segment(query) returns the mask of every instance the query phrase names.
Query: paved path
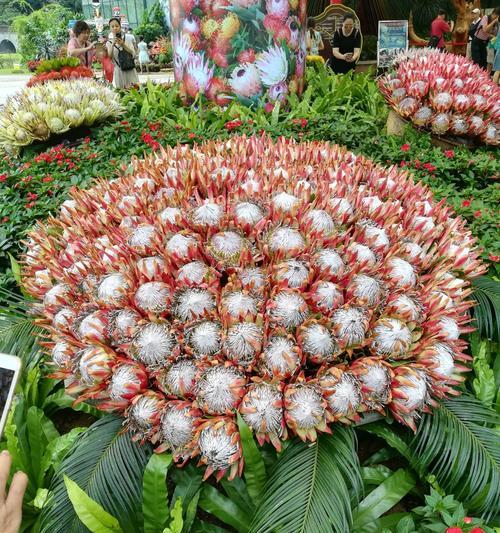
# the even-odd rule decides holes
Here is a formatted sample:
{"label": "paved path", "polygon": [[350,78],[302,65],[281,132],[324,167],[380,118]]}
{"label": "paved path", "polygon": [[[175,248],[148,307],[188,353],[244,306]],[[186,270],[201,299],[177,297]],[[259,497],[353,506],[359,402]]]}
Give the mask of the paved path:
{"label": "paved path", "polygon": [[[8,97],[13,95],[24,87],[31,75],[29,74],[12,74],[10,75],[0,75],[0,105],[5,103]],[[173,72],[157,72],[159,73],[141,74],[139,76],[141,82],[145,82],[149,79],[159,82],[164,82],[173,81]]]}

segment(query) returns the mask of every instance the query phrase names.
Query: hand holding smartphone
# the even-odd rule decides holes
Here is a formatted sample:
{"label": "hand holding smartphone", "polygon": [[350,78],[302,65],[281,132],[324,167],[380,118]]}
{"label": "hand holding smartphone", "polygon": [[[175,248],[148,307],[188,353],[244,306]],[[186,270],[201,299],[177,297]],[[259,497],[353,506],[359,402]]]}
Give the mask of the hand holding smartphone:
{"label": "hand holding smartphone", "polygon": [[0,353],[0,437],[1,437],[6,423],[9,410],[14,396],[14,392],[21,368],[21,360],[17,357]]}

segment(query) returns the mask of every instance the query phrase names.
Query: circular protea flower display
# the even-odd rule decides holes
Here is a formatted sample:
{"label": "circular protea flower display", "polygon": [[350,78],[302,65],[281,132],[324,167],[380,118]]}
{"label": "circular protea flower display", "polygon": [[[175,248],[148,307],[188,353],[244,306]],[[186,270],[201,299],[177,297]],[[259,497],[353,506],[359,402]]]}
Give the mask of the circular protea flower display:
{"label": "circular protea flower display", "polygon": [[496,146],[500,145],[500,89],[492,80],[487,72],[463,56],[438,51],[433,49],[407,51],[395,59],[396,70],[380,78],[379,85],[381,92],[397,114],[412,121],[416,126],[429,130],[438,135],[450,134],[458,136],[479,137],[484,143]]}
{"label": "circular protea flower display", "polygon": [[124,414],[125,424],[136,439],[152,441],[161,450],[169,449],[180,463],[195,455],[216,476],[241,473],[242,461],[236,414],[240,414],[261,443],[271,442],[279,449],[282,440],[296,435],[305,440],[314,440],[320,431],[331,431],[334,424],[356,422],[364,411],[388,414],[414,429],[418,416],[463,379],[465,343],[459,336],[469,330],[470,279],[485,271],[467,225],[442,203],[435,203],[429,190],[395,167],[383,168],[328,143],[303,143],[254,137],[166,150],[148,160],[134,162],[133,170],[112,181],[101,181],[88,191],[74,191],[57,216],[32,232],[23,268],[24,289],[37,299],[50,340],[45,342],[55,375],[66,380],[68,391],[78,399],[91,399],[102,409]]}

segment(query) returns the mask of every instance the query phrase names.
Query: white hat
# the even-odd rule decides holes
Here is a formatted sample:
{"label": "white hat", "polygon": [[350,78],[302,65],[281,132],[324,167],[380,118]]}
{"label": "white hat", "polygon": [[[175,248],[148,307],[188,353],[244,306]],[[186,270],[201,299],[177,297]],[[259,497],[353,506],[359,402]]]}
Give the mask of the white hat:
{"label": "white hat", "polygon": [[472,10],[472,13],[476,13],[476,14],[480,13],[480,9],[476,8]]}

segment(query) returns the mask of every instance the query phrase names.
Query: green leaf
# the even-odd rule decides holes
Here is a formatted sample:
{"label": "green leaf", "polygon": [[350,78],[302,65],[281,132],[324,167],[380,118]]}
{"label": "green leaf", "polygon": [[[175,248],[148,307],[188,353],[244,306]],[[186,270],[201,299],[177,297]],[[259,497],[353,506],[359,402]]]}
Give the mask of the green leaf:
{"label": "green leaf", "polygon": [[477,306],[473,308],[473,312],[479,334],[483,336],[498,342],[500,339],[500,283],[486,276],[482,276],[474,279],[472,285],[474,289],[472,296],[477,301]]}
{"label": "green leaf", "polygon": [[[187,533],[190,531],[196,516],[199,498],[202,490],[198,490],[194,496],[191,500],[186,510],[183,528],[183,533]],[[178,499],[181,501],[183,499]]]}
{"label": "green leaf", "polygon": [[142,507],[144,519],[144,529],[145,533],[156,533],[161,531],[167,523],[169,512],[167,497],[168,498],[166,479],[168,469],[172,462],[172,456],[169,454],[153,454],[146,466],[143,479],[143,500]]}
{"label": "green leaf", "polygon": [[14,276],[14,278],[19,287],[21,287],[22,286],[21,269],[20,265],[14,257],[14,256],[9,253],[8,254],[10,261],[11,269]]}
{"label": "green leaf", "polygon": [[183,527],[182,508],[183,510],[182,500],[179,498],[175,503],[175,504],[170,512],[170,516],[172,519],[168,527],[164,529],[162,533],[182,533]]}
{"label": "green leaf", "polygon": [[416,484],[416,480],[413,474],[405,469],[400,469],[384,481],[366,497],[362,500],[353,515],[353,529],[356,531],[362,531],[362,527],[376,520],[402,499]]}
{"label": "green leaf", "polygon": [[247,532],[249,528],[249,515],[239,508],[235,502],[221,494],[218,490],[210,485],[205,485],[202,490],[198,505],[204,511],[213,515],[223,522],[233,527],[242,533]]}
{"label": "green leaf", "polygon": [[171,502],[172,506],[177,499],[181,498],[186,512],[188,506],[192,500],[199,491],[202,484],[203,470],[196,468],[193,464],[189,463],[181,469],[179,468],[174,468],[170,475],[175,484],[175,488]]}
{"label": "green leaf", "polygon": [[254,504],[257,505],[261,498],[267,477],[266,472],[265,465],[252,433],[249,427],[238,413],[237,419],[245,464],[244,475],[248,492]]}
{"label": "green leaf", "polygon": [[76,483],[66,476],[64,476],[64,482],[71,502],[78,516],[82,522],[92,533],[117,533],[122,532],[118,520],[105,511],[100,505],[89,497]]}
{"label": "green leaf", "polygon": [[495,377],[493,369],[488,364],[487,357],[487,348],[490,343],[486,340],[479,341],[479,346],[475,346],[476,350],[473,350],[473,366],[476,377],[473,381],[473,386],[476,397],[483,402],[486,406],[491,407],[495,399],[496,391]]}
{"label": "green leaf", "polygon": [[80,434],[84,433],[88,428],[74,428],[69,432],[60,436],[48,443],[42,461],[42,471],[44,475],[50,468],[57,470],[61,462],[72,446]]}
{"label": "green leaf", "polygon": [[387,467],[383,465],[378,465],[374,466],[368,467],[363,467],[360,469],[363,482],[365,485],[378,485],[388,478],[393,474],[393,471]]}
{"label": "green leaf", "polygon": [[143,527],[141,507],[142,501],[142,480],[145,467],[151,453],[151,447],[133,442],[129,434],[121,432],[123,419],[109,415],[95,423],[83,434],[77,440],[59,467],[50,487],[53,496],[42,511],[40,521],[40,533],[53,533],[58,530],[67,533],[88,533],[76,514],[68,497],[62,477],[63,473],[74,481],[94,500],[113,516],[117,517],[124,531],[141,531]]}
{"label": "green leaf", "polygon": [[408,445],[402,437],[401,437],[385,422],[376,422],[366,425],[360,426],[360,430],[366,431],[383,439],[392,447],[397,450],[400,454],[408,460],[411,461],[411,451]]}
{"label": "green leaf", "polygon": [[500,501],[500,439],[497,432],[489,425],[500,425],[500,416],[494,411],[488,408],[478,400],[468,395],[442,401],[439,407],[430,415],[423,415],[416,434],[409,444],[411,452],[411,462],[423,478],[428,472],[433,474],[442,488],[449,494],[453,494],[457,500],[467,502],[469,512],[482,512],[487,518],[493,513],[497,502]]}
{"label": "green leaf", "polygon": [[359,460],[356,451],[355,432],[350,428],[338,427],[333,435],[321,435],[316,443],[310,444],[295,440],[282,452],[268,479],[261,502],[259,510],[252,523],[251,533],[267,533],[275,529],[283,533],[332,531],[342,533],[351,530],[352,517],[351,506],[355,503],[362,489]]}

